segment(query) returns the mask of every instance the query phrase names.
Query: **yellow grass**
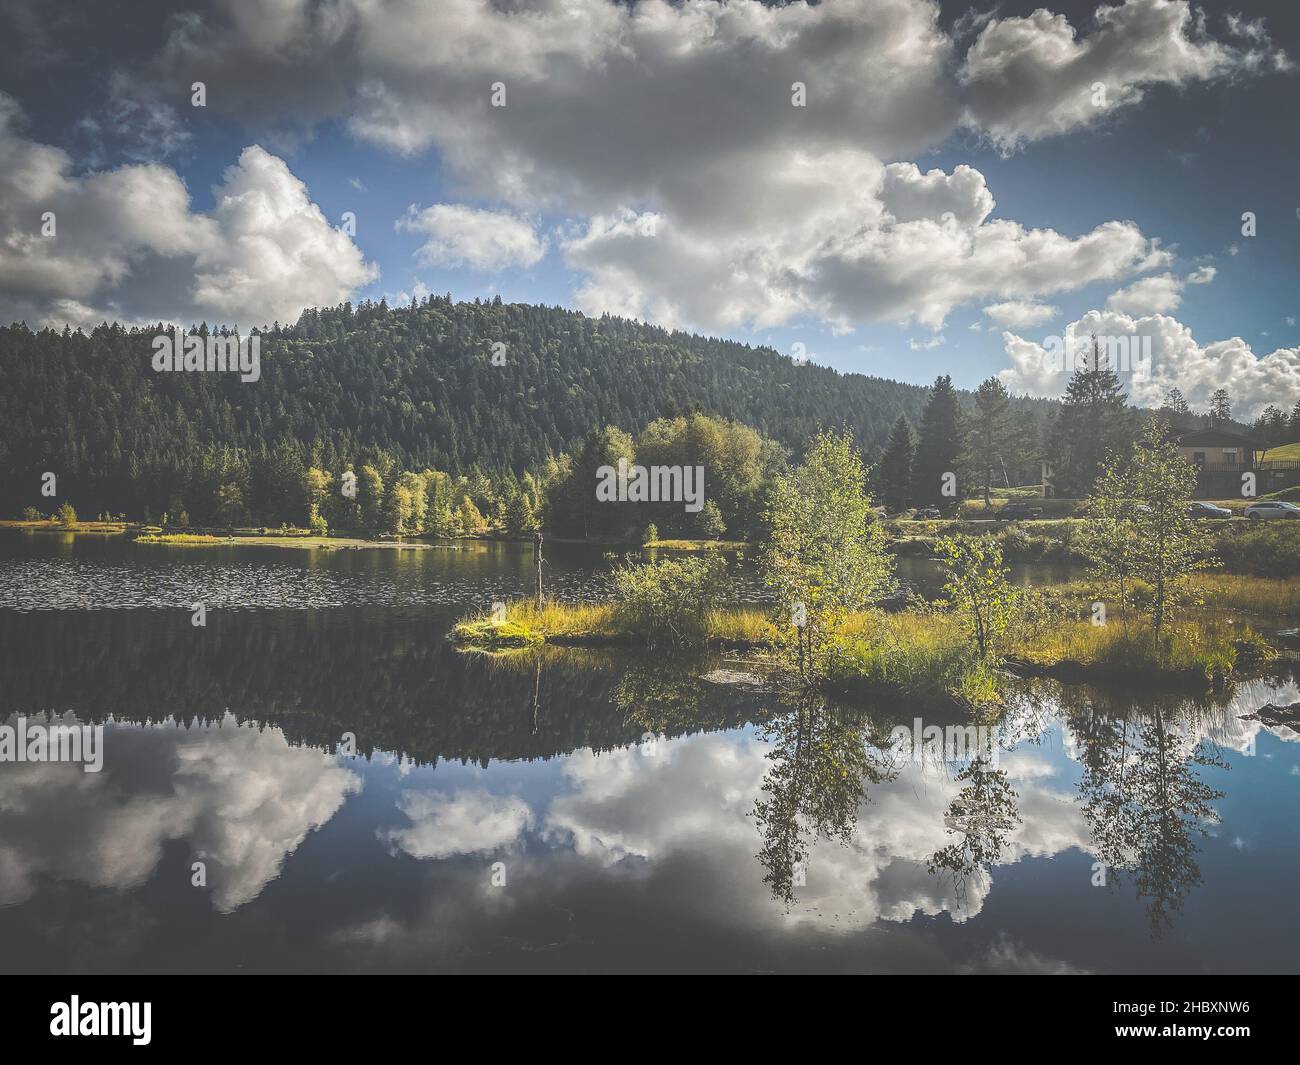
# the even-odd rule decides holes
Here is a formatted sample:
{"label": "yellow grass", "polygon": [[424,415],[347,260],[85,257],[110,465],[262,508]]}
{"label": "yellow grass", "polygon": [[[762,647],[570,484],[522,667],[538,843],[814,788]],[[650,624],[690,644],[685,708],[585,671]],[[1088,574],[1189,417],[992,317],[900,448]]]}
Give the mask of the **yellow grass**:
{"label": "yellow grass", "polygon": [[[1191,613],[1232,611],[1262,615],[1287,616],[1300,616],[1300,581],[1222,573],[1200,573],[1190,578],[1191,586],[1202,601],[1199,607],[1192,608]],[[1085,579],[1066,583],[1046,586],[1042,589],[1051,598],[1078,606],[1093,601],[1096,597],[1094,588]],[[1141,597],[1145,590],[1140,584],[1137,592]]]}
{"label": "yellow grass", "polygon": [[752,608],[726,608],[710,610],[706,618],[706,627],[709,640],[725,643],[763,645],[772,643],[777,637],[777,629],[764,610]]}
{"label": "yellow grass", "polygon": [[18,520],[2,520],[0,524],[1,528],[11,528],[39,532],[68,533],[108,535],[119,535],[127,529],[127,523],[121,522],[78,521],[67,527],[56,520],[40,520],[36,521]]}
{"label": "yellow grass", "polygon": [[[452,638],[461,643],[491,646],[527,646],[542,642],[620,642],[633,640],[642,635],[630,629],[614,603],[584,604],[548,602],[539,610],[532,600],[517,600],[505,604],[504,621],[494,620],[490,609],[465,617],[453,627]],[[720,608],[709,611],[706,620],[706,637],[709,643],[756,646],[772,642],[777,632],[764,611],[751,608]]]}
{"label": "yellow grass", "polygon": [[1255,661],[1267,659],[1273,653],[1254,631],[1219,618],[1201,617],[1168,625],[1160,647],[1156,646],[1150,627],[1143,621],[1095,625],[1088,621],[1057,621],[1015,641],[1009,653],[1044,667],[1076,664],[1103,678],[1141,681],[1181,676],[1218,682],[1229,676],[1241,657]]}
{"label": "yellow grass", "polygon": [[933,612],[905,612],[889,614],[870,611],[851,615],[837,632],[842,641],[832,666],[831,684],[850,692],[879,690],[900,692],[922,700],[950,702],[972,708],[994,706],[999,702],[1000,678],[993,665],[979,659],[957,617]]}
{"label": "yellow grass", "polygon": [[[1158,649],[1147,625],[1138,619],[1101,626],[1071,618],[1058,618],[1033,630],[1014,628],[1003,651],[1017,669],[1074,672],[1082,679],[1100,682],[1174,680],[1220,684],[1240,665],[1255,665],[1274,654],[1254,631],[1210,614],[1171,623]],[[959,704],[973,710],[998,705],[1004,675],[1000,660],[980,660],[960,618],[950,613],[927,610],[892,613],[869,611],[852,614],[838,628],[827,679],[832,688],[848,695],[893,692],[920,699]],[[453,627],[452,638],[467,648],[492,651],[532,648],[549,642],[597,645],[640,642],[643,638],[614,603],[588,604],[548,603],[539,610],[530,600],[507,603],[503,619],[486,610],[466,617]],[[717,608],[706,615],[706,642],[754,649],[775,648],[785,635],[763,610],[752,608]]]}
{"label": "yellow grass", "polygon": [[430,544],[393,541],[374,541],[356,538],[339,537],[335,538],[310,535],[274,535],[222,536],[210,534],[178,533],[147,533],[136,538],[134,543],[192,547],[267,546],[301,549],[359,549],[363,548],[420,550],[431,548]]}
{"label": "yellow grass", "polygon": [[641,546],[648,549],[682,551],[708,551],[712,550],[735,551],[744,550],[750,546],[747,542],[727,540],[702,540],[669,539],[649,541]]}

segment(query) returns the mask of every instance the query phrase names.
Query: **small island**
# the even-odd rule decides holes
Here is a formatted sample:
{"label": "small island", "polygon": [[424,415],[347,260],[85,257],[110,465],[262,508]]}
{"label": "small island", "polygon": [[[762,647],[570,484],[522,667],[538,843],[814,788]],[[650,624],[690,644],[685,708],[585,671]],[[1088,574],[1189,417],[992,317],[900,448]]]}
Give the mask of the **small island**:
{"label": "small island", "polygon": [[[1214,589],[1216,559],[1211,534],[1188,513],[1196,471],[1179,457],[1162,424],[1152,420],[1128,453],[1111,457],[1087,502],[1089,579],[1056,588],[1024,589],[1010,584],[1002,543],[992,533],[939,536],[934,542],[946,576],[943,598],[898,602],[888,532],[873,507],[862,459],[848,437],[824,431],[811,441],[803,464],[777,480],[768,498],[768,538],[759,546],[763,577],[775,600],[770,610],[725,605],[726,561],[717,554],[626,562],[614,570],[612,602],[590,605],[522,600],[464,617],[449,637],[466,648],[501,654],[551,645],[722,648],[747,652],[783,684],[852,697],[890,692],[923,702],[949,703],[977,715],[997,711],[1007,676],[1051,676],[1072,681],[1157,685],[1178,690],[1218,689],[1275,661],[1279,653],[1253,628],[1201,608],[1205,589]],[[1261,581],[1237,577],[1243,595],[1258,595]],[[1295,610],[1294,591],[1276,597]],[[1219,585],[1219,605],[1230,584]]]}

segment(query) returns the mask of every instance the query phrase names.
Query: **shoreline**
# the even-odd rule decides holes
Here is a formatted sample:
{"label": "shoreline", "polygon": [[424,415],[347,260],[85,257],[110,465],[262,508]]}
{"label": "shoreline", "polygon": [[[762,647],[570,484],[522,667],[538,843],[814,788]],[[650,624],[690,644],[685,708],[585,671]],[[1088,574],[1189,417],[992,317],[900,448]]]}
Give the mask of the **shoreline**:
{"label": "shoreline", "polygon": [[[1298,653],[1273,646],[1249,626],[1230,624],[1209,614],[1193,615],[1170,630],[1179,640],[1163,658],[1157,658],[1136,626],[1131,632],[1118,626],[1103,635],[1089,621],[1065,619],[1049,633],[1011,642],[999,655],[980,661],[963,644],[958,623],[951,617],[906,611],[898,614],[862,613],[846,619],[844,649],[820,684],[826,692],[854,699],[893,695],[960,706],[973,714],[1002,704],[998,675],[1053,678],[1066,683],[1085,683],[1101,688],[1129,685],[1158,685],[1182,691],[1219,690],[1236,681],[1267,675],[1268,668],[1300,661]],[[628,648],[647,645],[647,633],[621,615],[615,603],[576,605],[548,603],[539,611],[527,600],[507,602],[505,615],[468,614],[455,623],[446,638],[466,652],[510,655],[549,647]],[[740,607],[713,608],[704,620],[703,638],[693,645],[665,652],[735,651],[761,655],[779,652],[783,636],[764,610]]]}

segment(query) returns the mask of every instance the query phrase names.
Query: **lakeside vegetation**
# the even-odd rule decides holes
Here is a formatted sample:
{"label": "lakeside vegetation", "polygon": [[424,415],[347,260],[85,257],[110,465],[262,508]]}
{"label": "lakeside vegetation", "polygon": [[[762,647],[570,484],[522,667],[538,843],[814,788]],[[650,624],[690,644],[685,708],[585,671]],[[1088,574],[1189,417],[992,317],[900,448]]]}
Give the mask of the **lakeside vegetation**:
{"label": "lakeside vegetation", "polygon": [[[905,521],[890,520],[883,522],[890,550],[903,557],[937,557],[940,540],[948,536],[990,536],[998,541],[1007,561],[1022,562],[1086,563],[1089,558],[1088,543],[1106,535],[1105,526],[1095,516],[1038,521],[993,527],[984,523],[957,520]],[[1300,576],[1300,523],[1204,521],[1200,524],[1204,535],[1200,548],[1206,558],[1215,558],[1225,572],[1282,579]]]}
{"label": "lakeside vegetation", "polygon": [[[1095,682],[1217,688],[1267,662],[1275,653],[1252,628],[1195,611],[1214,576],[1209,530],[1188,516],[1186,502],[1196,473],[1154,421],[1129,453],[1110,453],[1087,504],[1094,536],[1087,541],[1090,577],[1055,594],[1012,586],[999,535],[952,535],[936,540],[946,576],[943,599],[891,613],[880,605],[897,590],[885,530],[872,509],[865,466],[847,436],[823,432],[810,444],[805,463],[778,479],[769,500],[770,539],[762,545],[762,569],[775,601],[770,611],[722,606],[727,562],[715,554],[624,564],[614,571],[611,603],[579,606],[521,603],[461,620],[450,636],[461,645],[491,650],[533,647],[543,643],[642,644],[672,648],[719,646],[749,650],[787,686],[855,696],[894,692],[922,703],[951,703],[979,715],[998,707],[1007,675],[1016,673]],[[1242,596],[1256,589],[1249,579],[1217,584]],[[1084,594],[1094,596],[1087,617],[1078,617]],[[1290,605],[1294,597],[1278,593],[1274,601]]]}
{"label": "lakeside vegetation", "polygon": [[753,545],[745,541],[723,540],[653,539],[643,543],[642,547],[649,550],[686,551],[692,552],[707,551],[744,551]]}
{"label": "lakeside vegetation", "polygon": [[[1268,617],[1284,618],[1300,616],[1300,583],[1290,580],[1220,572],[1201,572],[1193,575],[1187,583],[1196,600],[1198,613],[1233,612]],[[1091,603],[1096,600],[1097,587],[1087,579],[1039,585],[1037,589],[1047,602],[1060,609],[1085,614]],[[1151,589],[1144,581],[1134,581],[1128,591],[1138,606],[1143,607],[1150,601]]]}
{"label": "lakeside vegetation", "polygon": [[303,533],[275,533],[264,535],[253,534],[234,536],[180,533],[145,533],[134,538],[135,543],[188,547],[269,546],[281,548],[331,550],[358,549],[381,549],[414,550],[429,549],[435,545],[415,542],[372,540],[344,537],[328,537],[313,535],[308,531]]}

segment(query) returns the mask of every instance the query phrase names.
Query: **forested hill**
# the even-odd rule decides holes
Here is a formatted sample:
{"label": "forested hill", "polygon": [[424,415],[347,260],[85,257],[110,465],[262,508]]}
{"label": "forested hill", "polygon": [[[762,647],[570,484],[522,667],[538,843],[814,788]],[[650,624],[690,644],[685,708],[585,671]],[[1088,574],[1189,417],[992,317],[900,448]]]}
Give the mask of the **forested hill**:
{"label": "forested hill", "polygon": [[565,309],[505,303],[452,303],[449,297],[434,297],[408,308],[390,309],[384,302],[305,311],[297,324],[261,334],[261,380],[243,384],[236,373],[156,372],[151,365],[153,339],[164,329],[102,326],[91,333],[30,330],[21,324],[0,330],[0,464],[6,479],[0,507],[30,501],[32,477],[47,470],[100,494],[144,481],[178,481],[202,453],[215,447],[246,448],[251,455],[289,440],[321,466],[362,460],[378,448],[409,469],[521,471],[574,446],[593,427],[612,424],[634,433],[656,417],[700,410],[737,419],[796,449],[820,426],[850,426],[869,455],[876,453],[900,411],[916,422],[928,391],[921,387],[795,363],[770,349],[675,332],[613,317],[590,318]]}

